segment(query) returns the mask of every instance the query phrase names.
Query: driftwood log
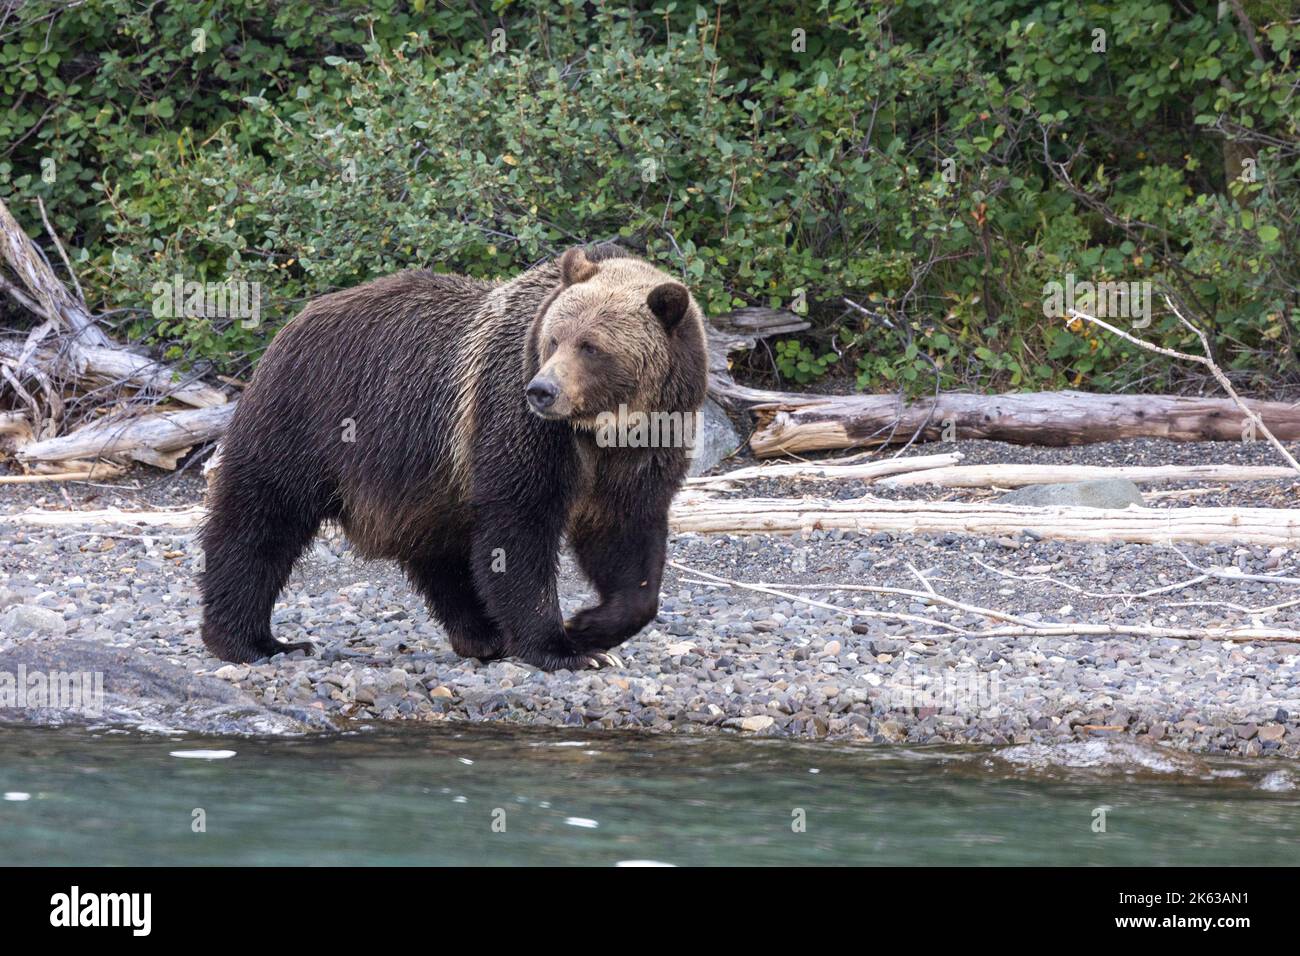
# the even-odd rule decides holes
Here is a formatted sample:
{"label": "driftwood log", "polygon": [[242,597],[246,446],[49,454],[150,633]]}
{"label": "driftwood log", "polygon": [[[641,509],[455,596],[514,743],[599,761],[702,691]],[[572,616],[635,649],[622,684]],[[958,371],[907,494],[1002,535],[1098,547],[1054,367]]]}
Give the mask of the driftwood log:
{"label": "driftwood log", "polygon": [[[901,405],[895,395],[810,396],[780,393],[770,401],[761,401],[762,393],[744,389],[755,402],[749,406],[759,423],[749,443],[759,457],[868,446],[892,440],[903,442],[919,431],[918,440],[992,439],[1016,443],[1061,446],[1139,437],[1153,437],[1187,441],[1240,441],[1250,436],[1245,416],[1231,399],[1153,395],[1108,395],[1072,391],[1008,394],[997,396],[950,393]],[[1300,404],[1247,402],[1281,441],[1300,441]]]}
{"label": "driftwood log", "polygon": [[952,532],[997,537],[1029,532],[1040,538],[1101,542],[1114,541],[1157,544],[1225,542],[1288,547],[1300,547],[1300,509],[1186,507],[1159,509],[1131,507],[1123,510],[1076,507],[1039,508],[1008,505],[918,501],[891,501],[872,498],[841,500],[798,498],[707,499],[687,496],[675,506],[670,521],[674,531],[708,533],[787,533],[834,529],[903,534]]}
{"label": "driftwood log", "polygon": [[1197,481],[1234,482],[1297,479],[1296,471],[1284,466],[1243,466],[1227,465],[1109,466],[992,464],[930,468],[885,476],[875,482],[881,486],[895,488],[931,485],[954,488],[999,487],[1008,488],[1028,485],[1108,479],[1124,479],[1140,484],[1168,481]]}
{"label": "driftwood log", "polygon": [[[873,498],[838,500],[806,498],[713,498],[698,492],[684,492],[675,503],[669,521],[674,532],[719,533],[789,533],[841,528],[871,533],[881,531],[899,534],[956,532],[1001,537],[1028,531],[1040,538],[1101,542],[1115,541],[1157,544],[1226,542],[1300,548],[1300,509],[1242,508],[1099,509],[1080,507],[1037,508],[1008,505],[918,501],[890,501]],[[59,511],[36,509],[0,515],[0,523],[56,527],[112,525],[188,529],[200,524],[206,512],[200,506],[170,511],[129,512],[114,508],[96,511]]]}
{"label": "driftwood log", "polygon": [[[136,460],[171,469],[192,446],[222,433],[231,413],[225,392],[175,368],[129,350],[113,342],[96,321],[77,288],[75,294],[60,281],[39,247],[25,234],[4,203],[0,201],[0,290],[42,321],[25,335],[0,339],[0,392],[11,392],[13,408],[0,413],[0,448],[28,466],[42,462],[91,459],[63,470],[72,476],[100,476],[114,472],[112,460],[95,469],[96,459]],[[41,206],[42,218],[71,275],[71,265]],[[168,401],[197,408],[193,415],[167,412]]]}
{"label": "driftwood log", "polygon": [[[796,333],[809,327],[795,314],[781,310],[745,309],[716,321],[710,329],[710,395],[722,405],[753,414],[756,426],[749,443],[758,458],[911,442],[968,439],[993,439],[1012,443],[1063,446],[1142,437],[1189,441],[1239,441],[1254,437],[1242,409],[1231,398],[1101,394],[1076,391],[1017,393],[993,396],[954,392],[908,402],[895,395],[829,395],[760,389],[737,384],[730,374],[732,354],[754,348],[762,338]],[[1279,440],[1300,441],[1300,404],[1245,401]]]}
{"label": "driftwood log", "polygon": [[75,382],[82,388],[110,388],[122,385],[138,390],[144,395],[159,400],[172,399],[194,407],[203,408],[225,404],[228,399],[222,389],[205,384],[193,376],[180,376],[174,368],[123,348],[105,347],[85,347],[65,342],[62,348],[39,346],[23,357],[24,348],[17,339],[0,340],[0,357],[16,362],[24,360],[56,381]]}
{"label": "driftwood log", "polygon": [[194,446],[218,438],[225,430],[235,409],[235,403],[206,408],[157,413],[88,425],[69,434],[26,445],[18,451],[18,459],[25,461],[60,461],[74,459],[128,457],[166,468],[175,468],[177,458]]}

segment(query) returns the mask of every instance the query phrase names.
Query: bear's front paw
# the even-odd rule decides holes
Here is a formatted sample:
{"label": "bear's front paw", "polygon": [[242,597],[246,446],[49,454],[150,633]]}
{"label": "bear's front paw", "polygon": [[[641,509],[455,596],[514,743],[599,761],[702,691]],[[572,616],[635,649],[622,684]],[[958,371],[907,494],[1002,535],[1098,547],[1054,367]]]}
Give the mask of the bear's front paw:
{"label": "bear's front paw", "polygon": [[565,634],[572,644],[579,648],[596,651],[604,651],[622,642],[624,638],[610,624],[608,607],[605,605],[580,610],[564,623]]}
{"label": "bear's front paw", "polygon": [[576,652],[538,651],[518,655],[520,660],[546,671],[567,670],[575,671],[611,667],[625,667],[624,662],[616,654],[605,652]]}
{"label": "bear's front paw", "polygon": [[617,595],[596,606],[579,610],[564,625],[566,635],[571,642],[584,649],[605,651],[622,643],[654,620],[658,609],[657,597],[649,595],[637,594],[630,599]]}

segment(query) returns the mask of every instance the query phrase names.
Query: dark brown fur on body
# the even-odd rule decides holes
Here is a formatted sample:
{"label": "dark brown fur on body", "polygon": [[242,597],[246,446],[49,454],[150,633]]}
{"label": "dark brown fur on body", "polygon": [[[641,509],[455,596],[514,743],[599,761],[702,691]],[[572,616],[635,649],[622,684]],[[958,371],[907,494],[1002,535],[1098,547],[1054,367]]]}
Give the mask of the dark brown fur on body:
{"label": "dark brown fur on body", "polygon": [[[701,315],[683,286],[615,246],[573,250],[502,284],[413,270],[317,299],[281,331],[266,354],[232,421],[202,540],[205,551],[203,639],[214,655],[245,662],[292,648],[271,637],[270,611],[296,560],[324,520],[338,520],[363,556],[398,560],[461,655],[488,659],[511,654],[546,669],[590,666],[596,653],[612,648],[654,620],[665,554],[668,507],[688,468],[683,447],[602,447],[593,425],[602,411],[696,412],[705,397],[707,364]],[[563,623],[556,588],[557,556],[564,535],[601,600]]]}

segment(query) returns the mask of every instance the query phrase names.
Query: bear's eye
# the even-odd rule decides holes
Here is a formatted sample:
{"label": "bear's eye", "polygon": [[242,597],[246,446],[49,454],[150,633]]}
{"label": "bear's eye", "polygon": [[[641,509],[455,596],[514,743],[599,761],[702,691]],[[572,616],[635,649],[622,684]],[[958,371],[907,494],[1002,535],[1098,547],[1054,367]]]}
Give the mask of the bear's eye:
{"label": "bear's eye", "polygon": [[558,338],[554,337],[550,340],[550,346],[551,350],[555,350],[558,346]]}
{"label": "bear's eye", "polygon": [[579,348],[584,355],[591,356],[597,355],[599,351],[595,345],[587,341],[580,343]]}

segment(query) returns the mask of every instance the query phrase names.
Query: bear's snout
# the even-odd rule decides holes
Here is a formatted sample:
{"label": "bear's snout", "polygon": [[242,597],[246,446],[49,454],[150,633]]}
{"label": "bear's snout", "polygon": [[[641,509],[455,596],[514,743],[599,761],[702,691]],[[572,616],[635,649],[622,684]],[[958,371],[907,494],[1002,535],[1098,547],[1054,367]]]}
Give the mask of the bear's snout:
{"label": "bear's snout", "polygon": [[539,414],[544,415],[551,411],[560,392],[559,387],[553,380],[537,376],[529,384],[526,389],[527,399],[532,409]]}

